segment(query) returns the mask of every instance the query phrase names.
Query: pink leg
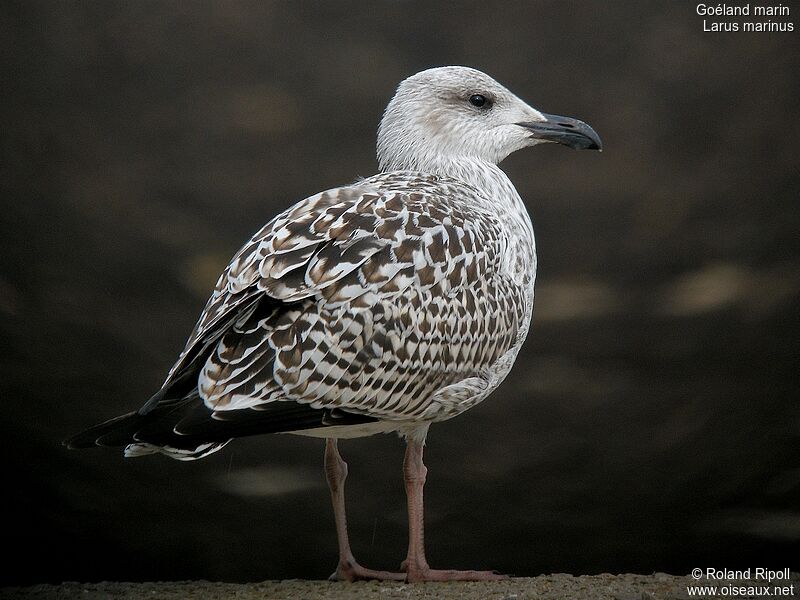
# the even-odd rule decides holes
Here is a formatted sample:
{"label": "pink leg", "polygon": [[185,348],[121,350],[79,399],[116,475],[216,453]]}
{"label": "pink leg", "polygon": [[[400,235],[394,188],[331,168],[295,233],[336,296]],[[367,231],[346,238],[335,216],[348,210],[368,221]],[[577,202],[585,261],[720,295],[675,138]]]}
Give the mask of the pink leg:
{"label": "pink leg", "polygon": [[376,571],[364,568],[356,562],[350,547],[347,529],[344,490],[344,485],[348,472],[347,465],[338,452],[337,440],[329,438],[326,442],[325,455],[325,471],[332,498],[339,549],[339,559],[336,571],[331,575],[330,579],[350,581],[363,580],[404,580],[406,577],[405,573],[394,573],[386,571]]}
{"label": "pink leg", "polygon": [[425,555],[424,542],[424,517],[423,490],[426,479],[427,469],[423,462],[424,439],[420,441],[409,435],[403,467],[408,506],[409,540],[408,556],[400,568],[407,572],[407,582],[436,581],[481,581],[506,579],[507,577],[491,571],[432,570],[429,566]]}

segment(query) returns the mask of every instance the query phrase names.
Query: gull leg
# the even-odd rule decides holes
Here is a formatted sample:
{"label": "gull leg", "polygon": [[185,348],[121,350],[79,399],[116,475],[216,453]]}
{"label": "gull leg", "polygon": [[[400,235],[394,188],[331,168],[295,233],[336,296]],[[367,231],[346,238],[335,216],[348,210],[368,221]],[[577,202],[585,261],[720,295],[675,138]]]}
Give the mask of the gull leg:
{"label": "gull leg", "polygon": [[409,541],[408,555],[400,568],[406,571],[408,582],[434,581],[482,581],[507,579],[507,577],[492,571],[454,570],[435,570],[430,568],[425,555],[424,542],[424,517],[423,490],[426,479],[427,469],[423,462],[424,434],[420,440],[411,435],[407,438],[407,445],[403,468],[408,505]]}
{"label": "gull leg", "polygon": [[344,485],[348,472],[347,465],[338,452],[337,440],[329,437],[326,441],[324,460],[326,476],[332,499],[339,550],[339,558],[336,570],[330,577],[331,580],[349,581],[364,580],[404,580],[407,576],[403,573],[394,573],[386,571],[376,571],[365,568],[358,564],[353,555],[350,547],[347,529],[344,490]]}

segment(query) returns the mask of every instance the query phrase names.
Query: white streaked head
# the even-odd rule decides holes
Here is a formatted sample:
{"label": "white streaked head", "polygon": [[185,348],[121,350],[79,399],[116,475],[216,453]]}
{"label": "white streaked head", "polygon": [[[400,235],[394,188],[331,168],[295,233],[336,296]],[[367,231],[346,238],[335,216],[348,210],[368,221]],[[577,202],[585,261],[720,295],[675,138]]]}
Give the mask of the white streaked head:
{"label": "white streaked head", "polygon": [[[427,69],[402,81],[387,107],[379,127],[377,149],[379,164],[382,171],[401,169],[427,170],[446,161],[466,157],[475,158],[497,164],[514,151],[546,141],[556,141],[576,147],[599,148],[599,139],[589,127],[579,121],[544,114],[527,104],[488,75],[468,67],[451,66]],[[575,140],[577,135],[592,141],[581,146]]]}

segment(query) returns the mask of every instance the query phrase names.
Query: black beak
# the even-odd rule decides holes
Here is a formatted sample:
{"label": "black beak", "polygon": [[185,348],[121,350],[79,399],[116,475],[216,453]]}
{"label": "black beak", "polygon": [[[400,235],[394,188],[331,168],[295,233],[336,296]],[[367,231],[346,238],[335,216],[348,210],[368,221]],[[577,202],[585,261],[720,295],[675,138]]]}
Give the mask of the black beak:
{"label": "black beak", "polygon": [[529,130],[532,138],[540,139],[546,141],[560,143],[575,149],[602,150],[602,143],[597,133],[588,124],[573,118],[542,113],[546,121],[522,122],[516,124]]}

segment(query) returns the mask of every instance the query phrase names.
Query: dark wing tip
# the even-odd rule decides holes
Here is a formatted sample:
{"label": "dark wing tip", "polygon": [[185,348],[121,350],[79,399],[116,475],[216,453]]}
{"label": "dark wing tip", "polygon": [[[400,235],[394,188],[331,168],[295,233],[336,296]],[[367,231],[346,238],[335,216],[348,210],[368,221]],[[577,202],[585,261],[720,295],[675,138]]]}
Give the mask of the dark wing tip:
{"label": "dark wing tip", "polygon": [[132,432],[138,425],[142,418],[138,413],[132,412],[114,418],[89,428],[63,441],[62,445],[71,450],[89,448],[101,446],[122,446],[132,441]]}

